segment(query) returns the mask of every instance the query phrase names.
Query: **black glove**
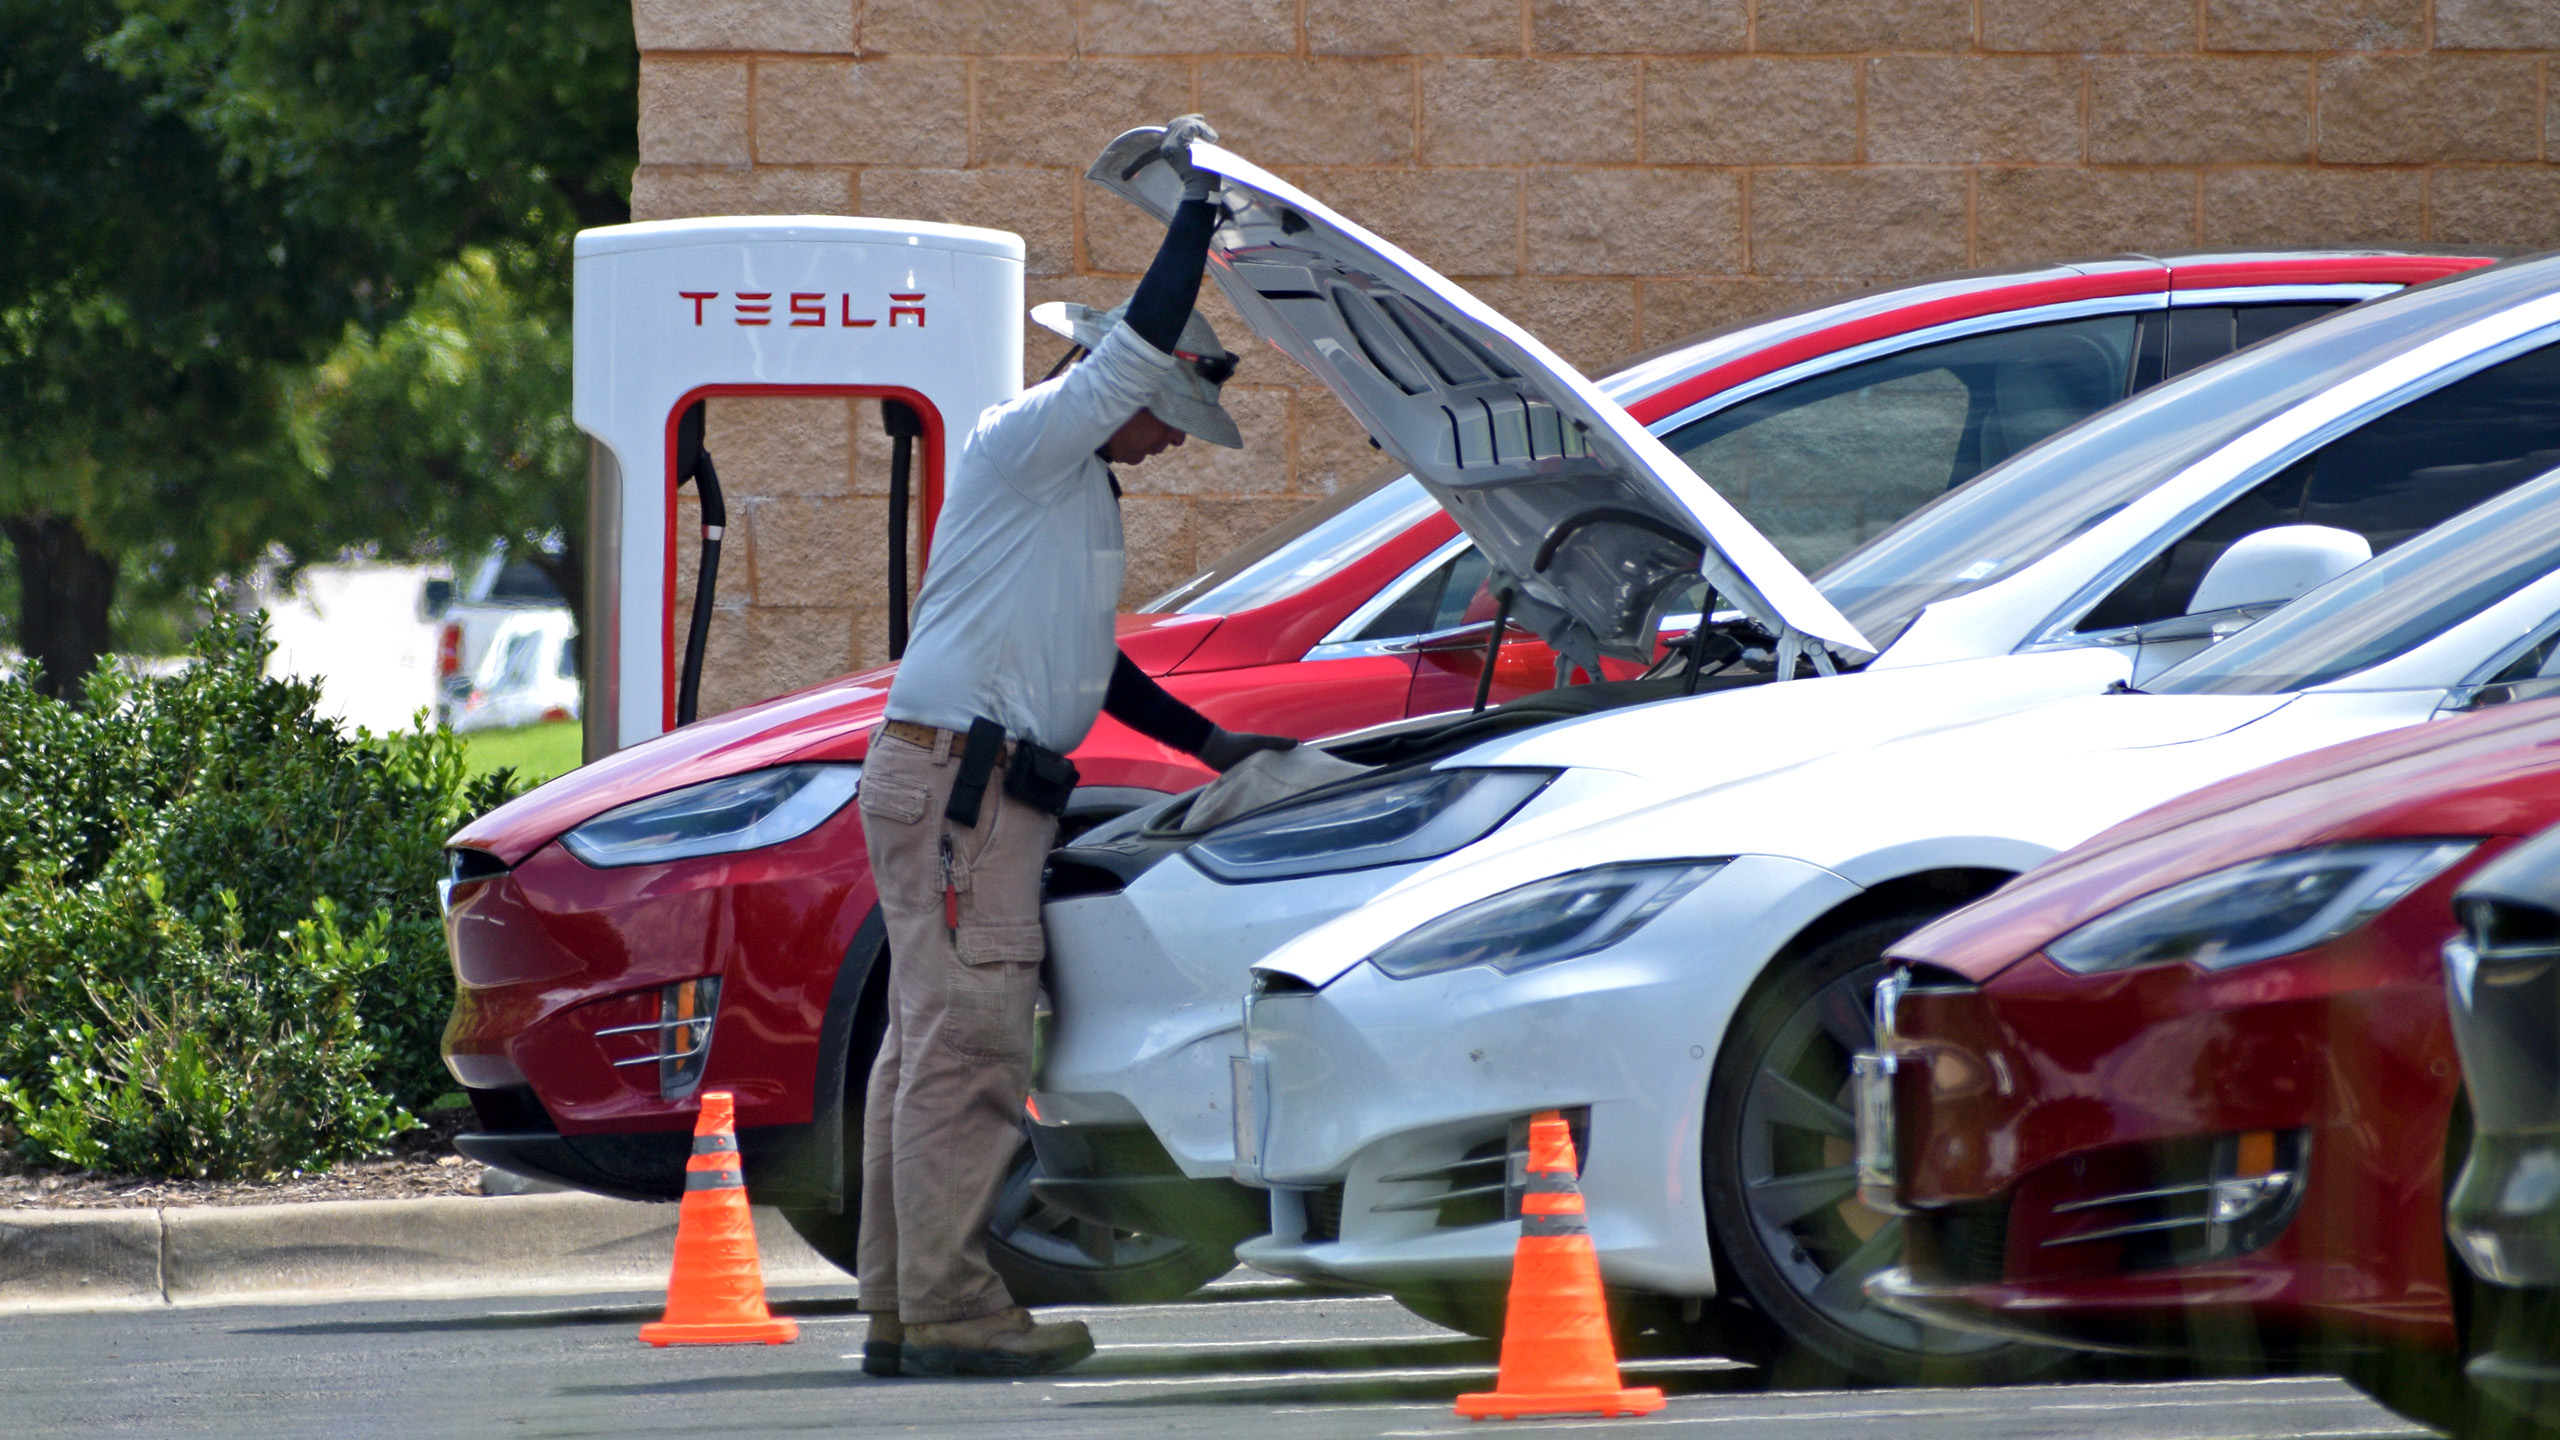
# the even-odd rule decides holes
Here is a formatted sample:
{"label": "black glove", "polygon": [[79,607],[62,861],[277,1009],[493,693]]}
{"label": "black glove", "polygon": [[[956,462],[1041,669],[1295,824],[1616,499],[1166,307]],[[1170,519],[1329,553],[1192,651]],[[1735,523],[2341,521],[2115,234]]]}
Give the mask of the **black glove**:
{"label": "black glove", "polygon": [[1159,145],[1159,153],[1184,182],[1183,200],[1208,199],[1214,193],[1219,177],[1210,172],[1198,169],[1189,160],[1189,147],[1194,140],[1215,143],[1219,135],[1200,114],[1185,114],[1168,122]]}
{"label": "black glove", "polygon": [[1195,753],[1204,764],[1223,773],[1253,754],[1262,751],[1283,751],[1294,748],[1299,742],[1293,738],[1251,733],[1233,732],[1213,727],[1210,736]]}

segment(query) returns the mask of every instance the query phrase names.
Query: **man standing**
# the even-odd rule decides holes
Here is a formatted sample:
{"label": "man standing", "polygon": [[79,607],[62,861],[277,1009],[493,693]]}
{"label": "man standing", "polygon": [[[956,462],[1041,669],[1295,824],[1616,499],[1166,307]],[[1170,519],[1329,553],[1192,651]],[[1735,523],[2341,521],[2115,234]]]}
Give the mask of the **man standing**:
{"label": "man standing", "polygon": [[1106,316],[1077,307],[1076,340],[1091,353],[1063,374],[982,415],[962,444],[936,528],[934,563],[918,596],[912,635],[866,763],[859,803],[891,951],[889,1026],[867,1092],[858,1269],[870,1330],[863,1367],[872,1374],[1031,1374],[1072,1366],[1094,1348],[1084,1324],[1035,1324],[989,1265],[982,1232],[1018,1143],[1043,942],[1038,883],[1075,772],[1065,760],[1102,711],[1223,771],[1252,752],[1295,742],[1223,731],[1166,693],[1117,651],[1113,626],[1125,569],[1117,484],[1106,463],[1137,464],[1194,436],[1235,449],[1242,443],[1217,394],[1236,363],[1193,310],[1216,217],[1213,177],[1190,166],[1189,142],[1216,136],[1197,115],[1168,126],[1160,154],[1185,179],[1184,197],[1136,294]]}

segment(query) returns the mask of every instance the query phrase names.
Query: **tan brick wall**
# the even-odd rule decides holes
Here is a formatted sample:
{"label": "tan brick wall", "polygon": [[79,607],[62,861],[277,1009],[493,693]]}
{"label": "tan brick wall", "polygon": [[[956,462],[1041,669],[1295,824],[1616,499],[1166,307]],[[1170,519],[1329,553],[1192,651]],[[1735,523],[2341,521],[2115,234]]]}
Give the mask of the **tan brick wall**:
{"label": "tan brick wall", "polygon": [[[2559,0],[1279,0],[634,0],[642,66],[638,218],[770,212],[867,213],[1008,227],[1029,243],[1031,298],[1117,303],[1154,249],[1153,226],[1078,177],[1119,130],[1196,108],[1237,148],[1441,267],[1585,367],[1774,306],[1921,273],[2129,248],[2346,243],[2539,249],[2560,244],[2560,117],[2552,91]],[[713,441],[738,508],[704,710],[708,713],[882,657],[885,449],[869,406],[714,402]],[[1239,455],[1196,444],[1127,475],[1131,602],[1174,582],[1243,537],[1368,470],[1374,457],[1338,405],[1275,354],[1254,349],[1229,396],[1249,446]],[[1047,370],[1062,346],[1035,329],[1026,348],[1027,379]],[[1212,302],[1222,333],[1240,344],[1241,324]]]}

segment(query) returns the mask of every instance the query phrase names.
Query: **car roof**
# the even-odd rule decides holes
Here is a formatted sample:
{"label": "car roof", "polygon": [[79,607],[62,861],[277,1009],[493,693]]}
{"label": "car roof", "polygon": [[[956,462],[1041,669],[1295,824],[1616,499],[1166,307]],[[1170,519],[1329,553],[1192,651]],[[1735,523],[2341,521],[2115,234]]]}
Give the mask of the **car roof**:
{"label": "car roof", "polygon": [[2293,251],[2196,251],[2158,256],[2127,254],[1938,275],[1822,299],[1681,337],[1608,366],[1600,388],[1621,401],[1640,422],[1652,423],[1733,386],[1838,350],[1965,319],[2081,300],[2284,285],[2406,285],[2423,283],[2494,263],[2490,255],[2318,249]]}

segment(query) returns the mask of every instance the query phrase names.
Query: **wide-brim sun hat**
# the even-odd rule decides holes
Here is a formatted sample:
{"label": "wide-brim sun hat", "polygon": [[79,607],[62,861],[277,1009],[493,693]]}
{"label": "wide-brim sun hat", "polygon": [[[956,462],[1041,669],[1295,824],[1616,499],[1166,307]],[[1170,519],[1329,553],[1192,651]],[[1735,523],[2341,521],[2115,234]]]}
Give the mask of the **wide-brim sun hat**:
{"label": "wide-brim sun hat", "polygon": [[[1207,442],[1231,449],[1243,449],[1240,430],[1219,402],[1223,381],[1235,368],[1236,357],[1225,349],[1208,320],[1195,310],[1187,319],[1175,351],[1177,363],[1147,402],[1146,408],[1164,423]],[[1088,351],[1096,349],[1125,315],[1126,304],[1105,312],[1075,302],[1051,301],[1032,308],[1030,318]]]}

